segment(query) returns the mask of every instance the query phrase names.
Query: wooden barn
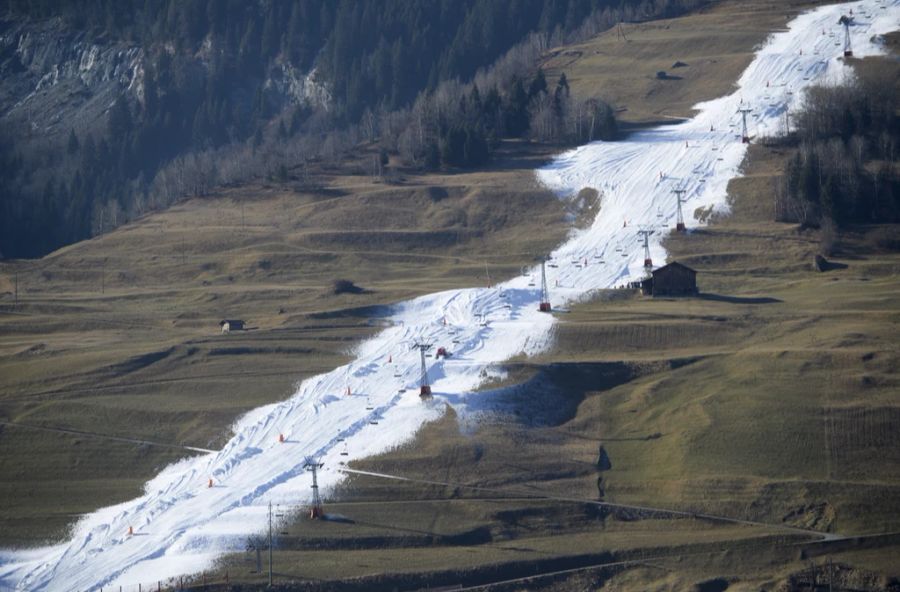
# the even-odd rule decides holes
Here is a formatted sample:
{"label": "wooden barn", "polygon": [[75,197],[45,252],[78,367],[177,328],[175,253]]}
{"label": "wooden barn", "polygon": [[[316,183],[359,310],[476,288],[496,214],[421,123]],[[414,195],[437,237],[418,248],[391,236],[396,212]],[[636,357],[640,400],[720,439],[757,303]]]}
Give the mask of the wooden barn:
{"label": "wooden barn", "polygon": [[653,271],[651,277],[642,281],[641,286],[642,292],[647,295],[658,296],[692,296],[698,293],[696,281],[696,271],[678,262],[673,262]]}

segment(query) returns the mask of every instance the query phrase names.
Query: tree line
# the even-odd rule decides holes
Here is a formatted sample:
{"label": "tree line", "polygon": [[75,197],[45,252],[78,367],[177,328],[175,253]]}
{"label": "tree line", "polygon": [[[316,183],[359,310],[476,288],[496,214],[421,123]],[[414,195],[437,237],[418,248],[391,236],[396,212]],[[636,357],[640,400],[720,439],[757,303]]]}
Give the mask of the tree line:
{"label": "tree line", "polygon": [[[610,137],[616,132],[611,108],[600,100],[575,102],[564,79],[547,82],[534,73],[539,53],[554,45],[585,38],[620,21],[671,15],[702,3],[706,0],[384,0],[337,2],[326,0],[161,0],[153,3],[142,0],[0,0],[0,13],[7,19],[60,18],[70,29],[97,43],[133,44],[143,48],[143,88],[139,96],[122,95],[98,125],[52,138],[38,137],[29,125],[0,129],[0,257],[34,257],[101,232],[143,213],[220,184],[263,176],[286,177],[287,171],[315,158],[334,158],[355,141],[377,139],[413,166],[478,166],[486,162],[500,138],[530,137],[544,141],[575,142]],[[315,70],[315,80],[330,90],[331,102],[326,109],[285,100],[269,85],[274,69],[290,67],[296,72]]]}
{"label": "tree line", "polygon": [[900,85],[897,81],[898,67],[889,64],[886,68],[861,68],[850,84],[842,86],[816,86],[807,91],[802,109],[794,116],[796,149],[786,168],[777,205],[777,219],[810,226],[831,225],[839,227],[854,223],[878,223],[900,222],[900,177],[897,173],[897,160],[900,143],[900,120],[895,109],[900,102]]}
{"label": "tree line", "polygon": [[350,121],[357,121],[365,109],[383,104],[388,111],[405,107],[423,90],[434,90],[441,82],[453,79],[468,80],[531,33],[542,33],[558,44],[591,35],[619,21],[674,15],[702,4],[705,0],[431,0],[362,0],[339,2],[331,0],[265,0],[257,3],[240,0],[85,0],[1,0],[0,11],[11,17],[46,18],[60,17],[74,29],[87,32],[92,38],[106,37],[148,48],[169,45],[176,55],[192,54],[209,44],[235,75],[257,77],[275,61],[286,62],[304,71],[317,67],[339,101],[336,107]]}

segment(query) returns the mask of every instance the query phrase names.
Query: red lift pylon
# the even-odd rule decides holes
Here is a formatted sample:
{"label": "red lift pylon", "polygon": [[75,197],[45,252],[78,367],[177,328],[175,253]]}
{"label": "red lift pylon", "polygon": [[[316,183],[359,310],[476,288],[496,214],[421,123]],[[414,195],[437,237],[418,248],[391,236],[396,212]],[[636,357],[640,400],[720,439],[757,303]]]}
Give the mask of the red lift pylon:
{"label": "red lift pylon", "polygon": [[323,466],[323,463],[319,463],[313,457],[306,457],[304,467],[308,470],[312,472],[312,490],[313,498],[309,513],[309,519],[318,519],[324,517],[324,511],[319,493],[317,479],[317,470]]}
{"label": "red lift pylon", "polygon": [[420,355],[421,364],[420,371],[420,399],[430,399],[432,395],[431,387],[428,380],[427,370],[425,358],[425,351],[432,347],[433,344],[417,342],[412,346],[420,350]]}
{"label": "red lift pylon", "polygon": [[852,16],[842,15],[839,20],[839,24],[843,25],[844,29],[844,49],[843,53],[844,57],[852,57],[853,53],[851,45],[851,39],[849,29],[849,27],[852,22]]}
{"label": "red lift pylon", "polygon": [[747,114],[753,110],[748,107],[741,107],[738,111],[742,116],[742,143],[750,144],[750,139],[748,130],[747,125]]}
{"label": "red lift pylon", "polygon": [[682,206],[683,200],[682,195],[687,191],[684,189],[676,189],[672,192],[676,194],[677,204],[676,232],[686,232],[686,228],[683,217]]}
{"label": "red lift pylon", "polygon": [[654,232],[651,230],[640,230],[638,233],[643,236],[644,258],[644,265],[645,269],[649,271],[653,266],[649,248],[649,236]]}
{"label": "red lift pylon", "polygon": [[545,260],[541,259],[541,290],[539,308],[539,312],[551,312],[552,308],[549,299],[549,294],[546,277],[545,266]]}

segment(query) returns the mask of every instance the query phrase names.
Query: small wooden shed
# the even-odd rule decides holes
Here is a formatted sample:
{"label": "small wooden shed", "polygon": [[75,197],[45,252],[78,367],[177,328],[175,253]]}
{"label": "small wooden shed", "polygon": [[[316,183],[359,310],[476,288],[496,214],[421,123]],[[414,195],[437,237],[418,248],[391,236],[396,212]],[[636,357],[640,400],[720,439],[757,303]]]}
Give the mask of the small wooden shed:
{"label": "small wooden shed", "polygon": [[672,262],[653,271],[651,277],[643,280],[641,286],[643,294],[655,296],[691,296],[697,294],[696,271],[678,262]]}
{"label": "small wooden shed", "polygon": [[236,319],[226,319],[219,322],[222,333],[227,333],[231,331],[244,330],[244,321]]}

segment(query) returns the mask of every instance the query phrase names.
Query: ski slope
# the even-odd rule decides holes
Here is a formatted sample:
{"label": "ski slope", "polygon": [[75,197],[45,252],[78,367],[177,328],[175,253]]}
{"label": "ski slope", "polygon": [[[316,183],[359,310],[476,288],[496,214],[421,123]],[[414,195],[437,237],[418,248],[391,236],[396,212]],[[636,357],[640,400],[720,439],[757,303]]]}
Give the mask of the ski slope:
{"label": "ski slope", "polygon": [[[175,462],[146,484],[142,497],[89,514],[77,524],[69,541],[46,549],[0,552],[0,590],[80,591],[122,587],[127,592],[208,568],[222,553],[244,550],[247,537],[266,528],[267,503],[295,505],[309,501],[311,476],[303,467],[306,455],[325,463],[318,480],[324,491],[341,480],[340,462],[385,451],[410,439],[424,422],[438,418],[449,403],[461,414],[475,413],[492,403],[486,393],[470,393],[493,372],[496,365],[520,353],[535,354],[549,347],[553,316],[538,312],[540,271],[532,270],[495,287],[454,290],[424,296],[394,307],[389,327],[357,348],[353,363],[304,381],[287,401],[254,410],[236,421],[233,437],[221,451]],[[842,56],[843,29],[837,24],[839,16],[853,9],[852,44],[856,57],[883,53],[876,36],[900,28],[900,0],[866,0],[818,8],[793,20],[786,31],[773,34],[740,79],[733,94],[697,106],[698,114],[689,121],[638,133],[621,142],[593,143],[565,153],[536,173],[539,179],[565,199],[590,186],[602,193],[601,212],[590,227],[576,232],[553,252],[547,270],[552,304],[558,308],[590,297],[591,290],[623,284],[643,276],[643,249],[636,230],[651,228],[650,251],[656,265],[666,260],[659,239],[674,226],[676,213],[675,189],[685,189],[685,221],[690,229],[695,208],[725,208],[726,185],[738,172],[747,147],[740,142],[740,106],[750,107],[749,132],[753,136],[777,133],[785,109],[796,108],[806,85],[841,81],[848,75]],[[454,355],[446,360],[427,359],[434,400],[424,404],[418,397],[419,353],[409,347],[418,340],[446,347]]]}

